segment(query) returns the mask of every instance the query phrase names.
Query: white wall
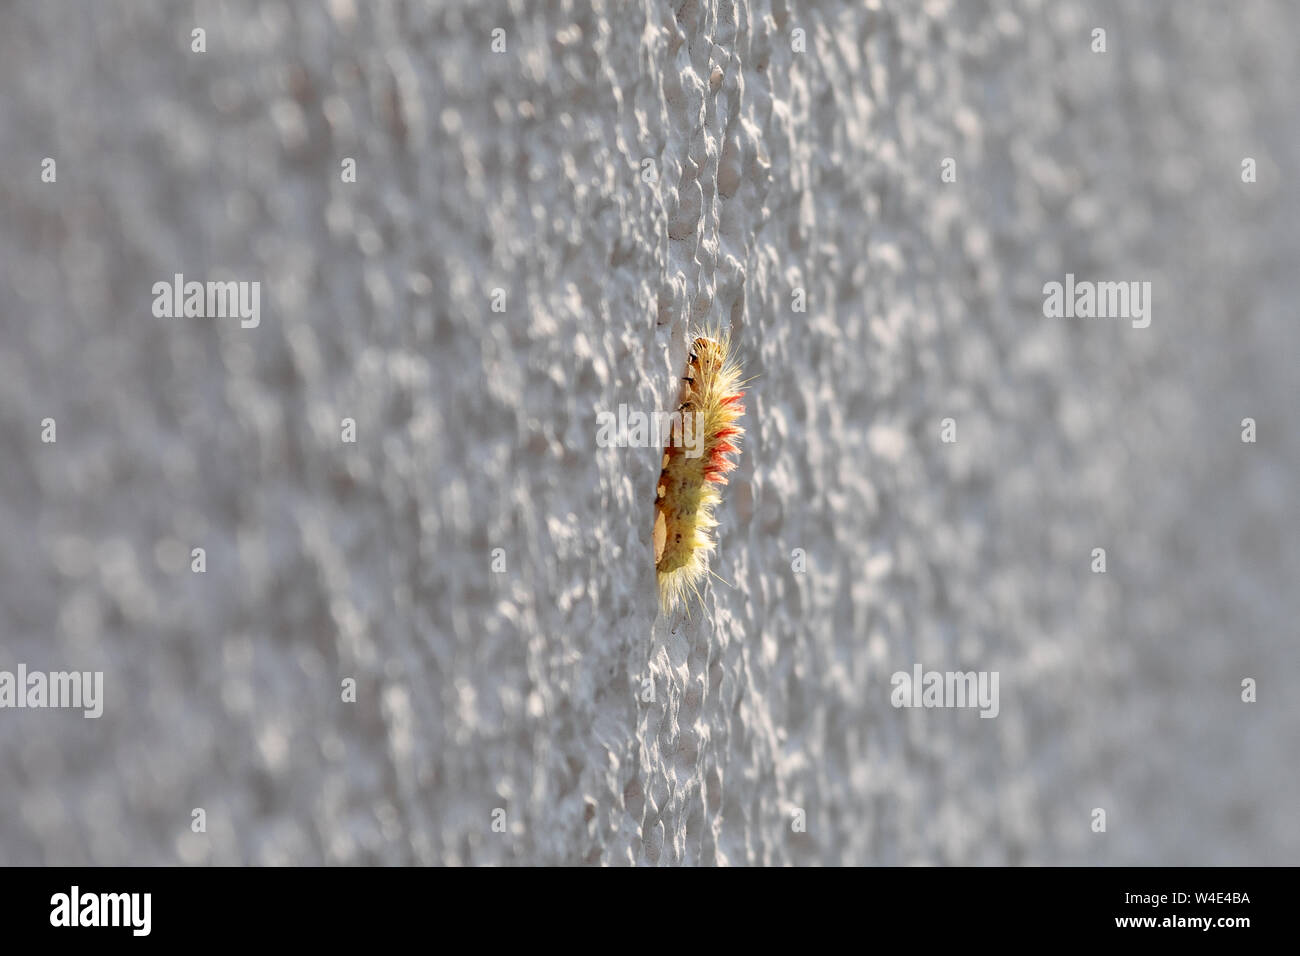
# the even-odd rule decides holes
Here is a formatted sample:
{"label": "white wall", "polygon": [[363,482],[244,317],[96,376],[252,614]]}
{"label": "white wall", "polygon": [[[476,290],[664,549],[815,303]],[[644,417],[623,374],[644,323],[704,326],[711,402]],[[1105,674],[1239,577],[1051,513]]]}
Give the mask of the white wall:
{"label": "white wall", "polygon": [[[616,3],[324,4],[116,3],[18,3],[0,42],[0,356],[0,665],[105,671],[106,716],[0,710],[0,860],[11,863],[1298,863],[1296,572],[1297,376],[1294,6],[1279,3],[989,4]],[[717,583],[690,619],[657,620],[650,534],[659,449],[596,448],[596,413],[671,404],[690,323],[728,323],[752,375],[744,452],[722,508]],[[1000,673],[1000,714],[892,708],[889,675],[915,665]],[[262,322],[152,316],[152,284],[177,274],[262,282]],[[1044,318],[1042,286],[1065,277],[1152,282],[1152,323]],[[1259,679],[1259,703],[1240,702],[1241,678]],[[39,182],[43,156],[58,159],[58,183]],[[1089,572],[1092,548],[1108,549],[1108,573]],[[39,442],[43,417],[58,419],[57,444]],[[207,548],[207,573],[189,572],[193,546]],[[340,443],[341,418],[357,420],[357,444]],[[207,29],[207,53],[189,51],[193,26]],[[358,182],[340,182],[341,158],[356,158]],[[208,833],[190,833],[192,808],[206,809]],[[1258,160],[1258,182],[1240,182],[1244,156]],[[1090,832],[1092,808],[1107,809],[1107,833]],[[342,678],[358,680],[357,703],[340,701]],[[791,572],[792,549],[807,551],[808,573]]]}

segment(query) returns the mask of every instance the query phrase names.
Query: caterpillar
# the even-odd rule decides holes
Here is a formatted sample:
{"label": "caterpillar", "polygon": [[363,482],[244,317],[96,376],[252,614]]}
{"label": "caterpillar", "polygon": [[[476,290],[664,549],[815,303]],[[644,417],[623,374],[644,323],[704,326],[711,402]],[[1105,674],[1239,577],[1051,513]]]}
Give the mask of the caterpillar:
{"label": "caterpillar", "polygon": [[690,446],[670,440],[664,451],[656,492],[653,540],[661,611],[668,614],[691,594],[701,601],[700,586],[709,571],[709,558],[716,548],[711,532],[718,524],[713,512],[721,501],[719,486],[729,483],[726,475],[737,467],[730,455],[739,454],[739,439],[744,430],[736,423],[744,413],[741,368],[731,351],[729,335],[696,333],[681,384],[678,410],[681,416],[680,436],[690,434],[693,427],[697,438]]}

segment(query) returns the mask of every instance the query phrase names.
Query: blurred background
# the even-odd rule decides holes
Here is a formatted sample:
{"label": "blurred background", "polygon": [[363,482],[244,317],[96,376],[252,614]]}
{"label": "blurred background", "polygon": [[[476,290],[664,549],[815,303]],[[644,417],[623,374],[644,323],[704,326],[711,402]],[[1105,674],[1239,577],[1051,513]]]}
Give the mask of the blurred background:
{"label": "blurred background", "polygon": [[[1300,10],[1285,1],[802,3],[791,0],[223,2],[21,0],[7,7],[0,54],[0,669],[104,671],[104,714],[0,709],[0,864],[1300,864],[1297,541],[1297,158]],[[753,381],[744,450],[721,510],[716,580],[689,616],[658,617],[650,535],[659,449],[597,447],[597,412],[672,407],[691,325],[726,325]],[[890,674],[924,668],[999,672],[1000,714],[892,708]],[[1065,278],[1152,282],[1152,322],[1044,318],[1042,286]],[[154,317],[152,286],[175,276],[261,282],[261,320]]]}

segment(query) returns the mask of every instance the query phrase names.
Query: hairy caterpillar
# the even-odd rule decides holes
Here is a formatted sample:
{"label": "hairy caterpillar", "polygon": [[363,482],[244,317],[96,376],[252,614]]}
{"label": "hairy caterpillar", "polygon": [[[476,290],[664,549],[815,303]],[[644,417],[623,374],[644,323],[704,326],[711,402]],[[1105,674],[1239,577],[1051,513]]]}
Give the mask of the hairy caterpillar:
{"label": "hairy caterpillar", "polygon": [[702,440],[689,449],[671,440],[664,451],[655,502],[654,547],[661,611],[668,613],[692,593],[700,600],[699,587],[709,569],[709,558],[716,546],[710,531],[718,525],[713,511],[721,500],[718,486],[727,484],[726,475],[737,466],[728,455],[739,452],[739,437],[744,431],[736,423],[744,412],[740,365],[730,353],[729,337],[716,333],[712,336],[698,334],[693,340],[677,408],[682,417],[682,433],[696,427]]}

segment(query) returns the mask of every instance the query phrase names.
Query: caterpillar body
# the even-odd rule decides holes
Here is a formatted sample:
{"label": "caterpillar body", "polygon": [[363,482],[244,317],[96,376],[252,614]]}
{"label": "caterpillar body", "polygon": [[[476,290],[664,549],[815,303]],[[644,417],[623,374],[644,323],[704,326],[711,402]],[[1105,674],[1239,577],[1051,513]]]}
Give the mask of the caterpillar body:
{"label": "caterpillar body", "polygon": [[731,352],[729,338],[723,334],[707,335],[695,336],[682,382],[678,409],[684,421],[691,420],[703,438],[695,453],[670,441],[664,451],[656,493],[653,540],[661,610],[668,614],[692,593],[699,600],[702,581],[710,571],[709,560],[716,546],[711,532],[718,524],[714,513],[721,500],[719,487],[728,483],[726,475],[737,467],[731,455],[739,454],[739,439],[744,430],[736,423],[744,413],[741,368]]}

